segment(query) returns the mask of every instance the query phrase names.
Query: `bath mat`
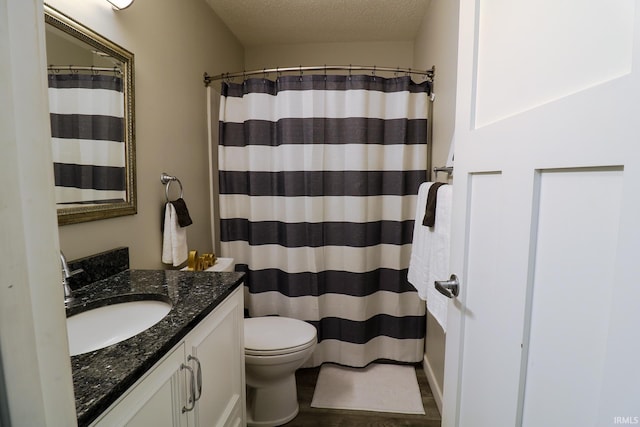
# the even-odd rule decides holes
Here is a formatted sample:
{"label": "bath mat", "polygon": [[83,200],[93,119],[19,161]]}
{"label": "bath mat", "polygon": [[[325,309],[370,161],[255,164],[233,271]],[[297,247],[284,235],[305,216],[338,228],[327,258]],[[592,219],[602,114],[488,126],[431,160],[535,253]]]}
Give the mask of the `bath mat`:
{"label": "bath mat", "polygon": [[365,368],[350,368],[333,365],[325,364],[321,368],[310,407],[323,408],[357,410],[413,414],[425,414],[423,405],[414,367],[406,365],[372,364]]}

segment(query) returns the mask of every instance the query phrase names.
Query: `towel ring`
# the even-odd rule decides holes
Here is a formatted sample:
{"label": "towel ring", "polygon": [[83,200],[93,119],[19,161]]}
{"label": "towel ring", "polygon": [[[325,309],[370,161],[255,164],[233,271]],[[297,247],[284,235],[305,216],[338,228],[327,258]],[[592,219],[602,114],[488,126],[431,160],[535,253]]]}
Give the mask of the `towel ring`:
{"label": "towel ring", "polygon": [[169,196],[169,192],[170,186],[173,181],[177,182],[180,188],[180,194],[179,198],[183,198],[183,187],[180,181],[177,177],[168,175],[168,174],[163,172],[161,175],[161,182],[165,185],[165,189],[166,201],[170,202]]}

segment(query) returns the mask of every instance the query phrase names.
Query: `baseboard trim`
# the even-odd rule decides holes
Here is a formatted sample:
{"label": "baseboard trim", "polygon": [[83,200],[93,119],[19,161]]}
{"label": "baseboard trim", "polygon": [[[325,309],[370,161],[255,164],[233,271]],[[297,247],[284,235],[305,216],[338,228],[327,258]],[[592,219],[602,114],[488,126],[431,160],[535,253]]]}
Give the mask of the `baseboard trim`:
{"label": "baseboard trim", "polygon": [[442,406],[443,394],[441,386],[437,383],[434,372],[428,359],[426,353],[423,358],[423,369],[425,373],[427,380],[433,394],[435,402],[440,414],[442,414]]}

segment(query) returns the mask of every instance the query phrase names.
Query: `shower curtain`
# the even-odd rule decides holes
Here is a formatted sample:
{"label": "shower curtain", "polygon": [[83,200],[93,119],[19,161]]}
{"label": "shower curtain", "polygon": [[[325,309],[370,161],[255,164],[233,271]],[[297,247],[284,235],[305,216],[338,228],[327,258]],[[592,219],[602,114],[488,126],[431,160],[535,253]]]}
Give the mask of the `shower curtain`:
{"label": "shower curtain", "polygon": [[247,80],[240,84],[224,82],[221,91],[219,153],[221,250],[224,255],[236,258],[237,270],[246,272],[245,285],[246,304],[250,316],[280,315],[308,321],[318,329],[318,345],[307,366],[330,362],[359,368],[377,360],[418,363],[424,356],[425,306],[407,280],[417,189],[426,178],[427,150],[427,114],[430,82],[415,83],[407,76],[386,79],[374,76],[305,75],[280,77],[275,81],[260,78]]}
{"label": "shower curtain", "polygon": [[50,73],[48,77],[56,201],[59,204],[94,203],[110,203],[126,201],[126,186],[124,132],[124,98],[122,78],[112,75],[84,74],[77,73],[67,74]]}

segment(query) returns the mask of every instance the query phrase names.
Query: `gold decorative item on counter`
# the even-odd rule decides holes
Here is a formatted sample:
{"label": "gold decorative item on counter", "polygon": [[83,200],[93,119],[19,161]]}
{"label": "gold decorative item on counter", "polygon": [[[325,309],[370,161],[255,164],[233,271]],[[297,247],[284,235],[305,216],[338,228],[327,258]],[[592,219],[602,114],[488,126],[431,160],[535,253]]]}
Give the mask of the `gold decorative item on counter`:
{"label": "gold decorative item on counter", "polygon": [[215,254],[211,253],[198,256],[197,251],[193,250],[189,252],[187,268],[190,271],[202,271],[207,269],[211,267],[215,264],[216,258]]}
{"label": "gold decorative item on counter", "polygon": [[197,257],[197,251],[195,250],[191,250],[193,251],[189,251],[187,266],[188,270],[192,271],[196,271]]}

